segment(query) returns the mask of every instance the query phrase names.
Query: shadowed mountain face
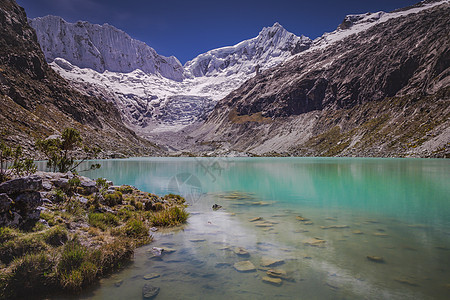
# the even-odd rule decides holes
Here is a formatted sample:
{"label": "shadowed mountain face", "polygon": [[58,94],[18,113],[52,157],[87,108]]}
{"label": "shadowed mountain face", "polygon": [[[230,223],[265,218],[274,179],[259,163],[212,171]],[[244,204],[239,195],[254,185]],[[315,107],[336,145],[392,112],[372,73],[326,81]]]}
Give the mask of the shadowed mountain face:
{"label": "shadowed mountain face", "polygon": [[58,75],[48,66],[38,43],[35,31],[28,25],[25,11],[12,0],[0,0],[0,7],[0,130],[1,138],[9,143],[23,144],[26,150],[34,150],[34,139],[43,137],[60,131],[69,126],[79,129],[87,142],[101,147],[104,151],[103,155],[134,155],[155,152],[155,148],[150,143],[139,138],[123,125],[118,110],[112,105],[96,98],[83,95],[68,87],[67,82]]}
{"label": "shadowed mountain face", "polygon": [[[418,12],[391,18],[357,34],[352,35],[325,48],[303,52],[280,66],[263,72],[250,80],[219,102],[203,127],[195,134],[202,141],[219,141],[231,149],[261,153],[276,151],[299,155],[348,155],[371,156],[409,155],[432,156],[444,156],[449,154],[449,126],[450,48],[450,4],[446,1],[439,6]],[[346,18],[345,29],[352,27],[351,18]],[[353,16],[354,21],[358,21],[364,17]]]}

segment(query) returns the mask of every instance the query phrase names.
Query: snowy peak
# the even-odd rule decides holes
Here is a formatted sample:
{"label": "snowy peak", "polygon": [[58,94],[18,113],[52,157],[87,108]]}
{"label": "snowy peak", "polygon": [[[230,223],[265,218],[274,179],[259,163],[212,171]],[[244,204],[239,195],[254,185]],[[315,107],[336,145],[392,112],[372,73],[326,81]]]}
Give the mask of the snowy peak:
{"label": "snowy peak", "polygon": [[146,73],[159,75],[180,82],[183,78],[183,69],[181,63],[174,57],[165,57],[157,54],[155,50],[142,42],[131,38],[128,34],[108,24],[98,25],[87,22],[68,23],[62,18],[53,15],[29,20],[30,25],[36,30],[39,42],[45,55],[46,60],[50,62],[57,58],[62,58],[79,67],[92,69],[99,72],[109,71],[125,73],[140,69]]}
{"label": "snowy peak", "polygon": [[242,42],[232,46],[215,49],[202,54],[185,64],[185,76],[190,77],[213,76],[225,72],[229,75],[241,72],[247,74],[253,73],[258,66],[263,69],[267,69],[280,63],[292,55],[308,49],[312,43],[311,39],[303,36],[299,37],[289,32],[276,22],[272,27],[264,27],[257,37]]}

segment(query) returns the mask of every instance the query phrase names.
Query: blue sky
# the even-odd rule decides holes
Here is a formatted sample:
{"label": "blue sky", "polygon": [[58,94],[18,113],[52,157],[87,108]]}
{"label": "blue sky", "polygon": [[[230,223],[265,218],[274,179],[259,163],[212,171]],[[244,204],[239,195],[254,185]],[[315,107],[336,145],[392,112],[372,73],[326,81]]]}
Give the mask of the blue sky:
{"label": "blue sky", "polygon": [[302,34],[314,39],[326,32],[333,31],[341,22],[346,14],[350,14],[381,11],[389,11],[417,3],[420,0],[379,0],[375,1],[347,0],[296,0],[223,0],[219,1],[189,0],[75,0],[17,0],[18,4],[25,8],[28,16],[32,18],[51,14],[63,17],[66,21],[73,22],[80,20],[98,24],[107,23],[125,31],[134,38],[145,42],[160,54],[167,56],[174,55],[183,63],[193,58],[199,54],[218,47],[233,45],[243,40],[257,36],[261,29],[278,22],[289,31],[298,35]]}

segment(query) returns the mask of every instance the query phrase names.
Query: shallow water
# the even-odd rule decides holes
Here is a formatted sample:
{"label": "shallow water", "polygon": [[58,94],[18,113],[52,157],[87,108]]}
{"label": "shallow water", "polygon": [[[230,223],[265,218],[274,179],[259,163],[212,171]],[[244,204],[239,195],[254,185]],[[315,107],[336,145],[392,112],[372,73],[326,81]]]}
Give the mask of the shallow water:
{"label": "shallow water", "polygon": [[[181,194],[187,198],[191,215],[188,224],[175,230],[157,232],[153,244],[137,249],[133,263],[119,273],[101,281],[99,286],[85,292],[81,297],[85,299],[142,299],[142,287],[147,283],[161,288],[157,299],[351,299],[447,299],[450,292],[450,160],[400,159],[309,158],[135,158],[133,159],[100,161],[103,168],[84,174],[92,178],[105,177],[117,184],[131,184],[143,190],[161,195],[171,192]],[[280,286],[263,282],[267,269],[280,269],[286,272]],[[238,272],[233,266],[236,262],[249,260],[257,270],[245,273]],[[158,258],[152,257],[151,247],[170,247],[177,251]],[[261,262],[265,257],[280,261],[273,267],[262,267]],[[247,257],[235,254],[236,247],[243,247],[248,253]],[[145,281],[144,276],[155,272],[159,277]],[[367,256],[383,257],[383,262],[370,261]],[[222,209],[214,212],[211,208],[213,204],[223,205]],[[261,221],[249,222],[255,217],[262,217]],[[299,220],[298,215],[308,220]]]}

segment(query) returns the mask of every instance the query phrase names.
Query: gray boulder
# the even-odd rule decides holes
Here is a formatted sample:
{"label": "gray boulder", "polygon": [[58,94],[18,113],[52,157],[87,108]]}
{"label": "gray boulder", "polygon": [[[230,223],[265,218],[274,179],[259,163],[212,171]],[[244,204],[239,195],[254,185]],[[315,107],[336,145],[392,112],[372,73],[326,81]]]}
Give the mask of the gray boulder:
{"label": "gray boulder", "polygon": [[34,211],[38,206],[42,205],[43,200],[42,202],[41,194],[38,192],[28,192],[20,194],[16,197],[14,206],[16,211],[20,212],[22,216],[26,217],[25,215]]}
{"label": "gray boulder", "polygon": [[85,195],[89,195],[98,192],[98,187],[96,186],[96,182],[92,181],[82,181],[81,183],[81,187],[83,190],[83,194]]}
{"label": "gray boulder", "polygon": [[9,209],[12,203],[12,201],[8,196],[7,194],[3,193],[1,194],[0,195],[0,213],[7,212]]}
{"label": "gray boulder", "polygon": [[11,195],[26,192],[31,192],[38,191],[42,189],[42,178],[36,175],[31,175],[33,176],[24,177],[11,180],[5,182],[0,185],[0,193],[5,193]]}

